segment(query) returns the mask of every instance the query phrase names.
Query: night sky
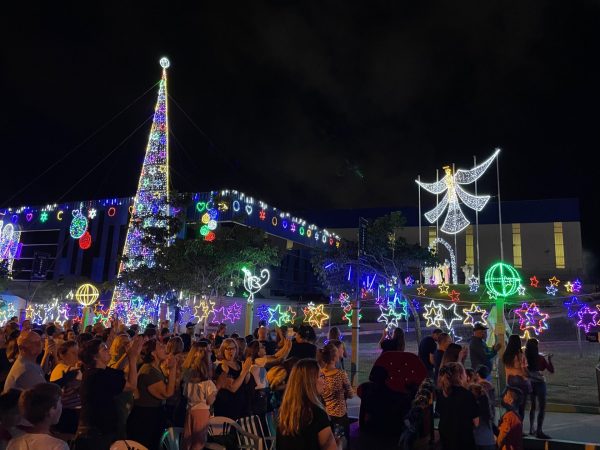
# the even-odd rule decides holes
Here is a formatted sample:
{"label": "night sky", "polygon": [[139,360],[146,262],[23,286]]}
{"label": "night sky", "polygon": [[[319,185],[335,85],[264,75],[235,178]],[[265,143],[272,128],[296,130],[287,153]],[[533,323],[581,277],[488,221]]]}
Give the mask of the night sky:
{"label": "night sky", "polygon": [[[462,168],[491,155],[495,147],[503,148],[500,161],[502,200],[577,197],[581,200],[584,247],[600,254],[594,214],[598,203],[595,182],[598,166],[590,162],[599,149],[600,59],[600,1],[401,1],[278,1],[211,1],[192,6],[179,2],[98,2],[92,10],[86,2],[26,2],[18,10],[4,11],[1,19],[3,102],[0,132],[4,161],[0,205],[9,206],[134,195],[150,123],[160,74],[159,58],[164,55],[172,60],[169,72],[172,186],[179,191],[202,191],[227,187],[241,190],[280,208],[292,211],[322,208],[414,205],[417,201],[416,175],[433,181],[436,169],[451,162]],[[488,171],[479,191],[496,195],[494,170]],[[48,171],[49,166],[80,145],[72,154]],[[17,192],[47,171],[21,193]]]}

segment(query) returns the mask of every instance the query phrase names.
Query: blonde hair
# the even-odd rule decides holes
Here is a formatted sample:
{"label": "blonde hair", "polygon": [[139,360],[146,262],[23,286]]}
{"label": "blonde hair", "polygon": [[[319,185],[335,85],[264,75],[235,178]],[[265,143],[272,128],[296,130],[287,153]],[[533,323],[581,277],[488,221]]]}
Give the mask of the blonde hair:
{"label": "blonde hair", "polygon": [[234,359],[236,359],[239,351],[239,347],[235,339],[231,338],[227,338],[222,341],[222,342],[219,348],[218,353],[218,359],[221,360],[225,360],[224,351],[225,347],[229,345],[231,345],[235,346],[235,350]]}
{"label": "blonde hair", "polygon": [[195,353],[194,358],[192,362],[190,367],[191,371],[190,376],[190,381],[204,381],[209,380],[212,376],[212,372],[211,368],[209,354],[208,349],[205,345],[204,347],[198,347]]}
{"label": "blonde hair", "polygon": [[129,334],[123,333],[116,336],[113,340],[111,344],[110,350],[111,360],[117,361],[126,351],[130,341]]}
{"label": "blonde hair", "polygon": [[438,381],[438,385],[443,392],[444,396],[448,397],[451,393],[454,386],[462,386],[462,376],[466,374],[465,370],[462,364],[457,362],[450,362],[440,368],[439,372]]}
{"label": "blonde hair", "polygon": [[316,386],[316,381],[320,371],[317,361],[313,359],[301,359],[292,370],[289,379],[286,390],[284,394],[279,414],[279,426],[280,430],[283,435],[297,435],[301,428],[311,423],[313,416],[312,410],[314,406],[324,409],[320,401]]}
{"label": "blonde hair", "polygon": [[170,338],[167,343],[166,348],[167,353],[172,355],[176,355],[182,353],[184,348],[184,344],[181,338],[177,336]]}

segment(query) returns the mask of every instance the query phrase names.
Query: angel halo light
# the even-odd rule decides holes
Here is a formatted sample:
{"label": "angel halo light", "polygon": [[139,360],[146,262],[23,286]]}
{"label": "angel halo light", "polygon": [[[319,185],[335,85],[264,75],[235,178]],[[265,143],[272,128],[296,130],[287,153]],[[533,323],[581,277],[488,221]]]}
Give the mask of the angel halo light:
{"label": "angel halo light", "polygon": [[461,186],[473,183],[481,177],[492,163],[499,153],[501,149],[496,149],[495,153],[489,158],[481,164],[469,170],[459,169],[453,175],[451,166],[444,166],[445,176],[439,181],[432,183],[424,183],[418,180],[415,180],[417,184],[428,192],[436,195],[446,192],[441,201],[431,210],[424,214],[429,223],[434,223],[441,217],[448,207],[448,211],[440,230],[448,234],[456,234],[466,228],[470,223],[462,211],[459,203],[459,199],[468,207],[478,212],[482,210],[490,199],[490,195],[476,196],[465,191]]}

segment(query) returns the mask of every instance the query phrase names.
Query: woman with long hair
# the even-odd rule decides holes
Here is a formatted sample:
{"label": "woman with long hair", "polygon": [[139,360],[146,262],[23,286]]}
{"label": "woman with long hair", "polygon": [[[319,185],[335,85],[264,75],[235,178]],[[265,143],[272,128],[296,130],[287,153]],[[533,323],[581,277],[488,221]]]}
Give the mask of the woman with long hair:
{"label": "woman with long hair", "polygon": [[505,368],[506,380],[506,384],[519,389],[523,393],[518,409],[518,413],[523,421],[526,400],[527,396],[531,391],[531,385],[528,378],[527,365],[521,346],[521,340],[519,335],[514,334],[509,337],[502,359]]}
{"label": "woman with long hair", "polygon": [[[538,439],[550,439],[550,437],[543,432],[543,424],[545,415],[546,397],[547,390],[546,385],[546,380],[543,371],[547,369],[550,373],[554,373],[554,367],[552,363],[552,354],[548,355],[547,359],[539,353],[539,340],[532,338],[526,342],[525,351],[525,356],[527,361],[529,378],[532,386],[531,401],[531,407],[529,416],[530,422],[530,435],[535,434]],[[537,419],[537,431],[534,427],[536,410],[536,406],[539,407]]]}
{"label": "woman with long hair", "polygon": [[143,341],[143,337],[136,337],[127,349],[128,371],[127,376],[123,371],[108,367],[110,356],[107,345],[99,339],[93,339],[84,343],[79,353],[79,359],[83,364],[84,368],[80,392],[82,405],[76,439],[75,443],[77,450],[106,450],[117,438],[118,416],[115,398],[125,390],[134,391],[137,386],[137,369],[136,362],[140,352]]}
{"label": "woman with long hair", "polygon": [[465,360],[468,349],[467,347],[463,347],[458,344],[454,343],[450,343],[444,352],[442,358],[440,367],[441,367],[451,362],[454,362],[463,364],[464,360]]}
{"label": "woman with long hair", "polygon": [[217,388],[212,380],[212,369],[207,345],[202,346],[196,346],[194,353],[194,358],[190,365],[187,381],[185,385],[184,394],[187,399],[187,413],[185,418],[184,435],[182,445],[182,450],[199,450],[203,448],[206,442],[207,436],[207,428],[210,416],[210,408],[216,398],[217,392]]}
{"label": "woman with long hair", "polygon": [[439,431],[443,450],[476,450],[473,429],[479,426],[479,409],[473,394],[466,389],[467,376],[463,365],[454,361],[441,366],[438,377],[438,386],[440,391],[437,397],[436,409],[440,416]]}
{"label": "woman with long hair", "polygon": [[82,378],[82,374],[78,367],[79,363],[78,355],[79,351],[78,346],[76,341],[65,341],[57,348],[57,357],[58,361],[51,374],[49,381],[58,384],[62,389],[62,403],[63,409],[58,424],[53,428],[58,432],[68,434],[75,434],[77,430],[81,405],[81,400],[79,392]]}
{"label": "woman with long hair", "polygon": [[340,369],[345,370],[344,362],[344,358],[348,357],[346,348],[344,343],[341,338],[341,334],[338,327],[331,327],[328,333],[328,342],[334,344],[338,350],[339,354],[339,361],[336,368]]}
{"label": "woman with long hair", "polygon": [[[128,367],[127,350],[131,341],[130,336],[124,332],[118,332],[112,341],[109,350],[111,359],[107,365],[114,369],[123,370],[127,375]],[[130,412],[133,408],[134,402],[134,392],[130,390],[125,390],[115,398],[115,402],[118,419],[117,436],[120,439],[125,439],[127,436],[126,429],[128,417]],[[115,327],[114,322],[112,327]]]}
{"label": "woman with long hair", "polygon": [[143,343],[141,354],[143,364],[139,370],[137,389],[138,395],[134,402],[134,407],[128,419],[127,426],[127,438],[137,441],[152,450],[158,449],[160,437],[164,428],[165,420],[163,406],[163,401],[172,396],[175,390],[177,377],[176,370],[176,358],[170,357],[166,363],[169,370],[169,380],[166,380],[160,368],[162,362],[168,359],[164,344],[153,338]]}
{"label": "woman with long hair", "polygon": [[266,361],[266,348],[261,342],[254,340],[247,346],[245,356],[251,359],[252,363],[249,371],[250,375],[247,386],[247,390],[249,405],[249,412],[254,415],[263,416],[267,411],[269,395],[269,388],[266,376],[267,371],[265,367]]}
{"label": "woman with long hair", "polygon": [[313,359],[301,359],[292,369],[287,386],[279,412],[279,420],[276,441],[278,450],[336,450],[337,446],[335,440],[327,414],[322,405],[320,399],[324,389],[324,375],[320,371],[317,361]]}
{"label": "woman with long hair", "polygon": [[388,338],[388,328],[384,329],[382,336],[379,343],[382,350],[382,353],[386,351],[405,351],[405,336],[404,331],[399,327],[395,327],[391,338]]}
{"label": "woman with long hair", "polygon": [[344,431],[347,443],[350,443],[350,437],[349,428],[350,424],[347,412],[346,400],[353,397],[353,392],[346,372],[337,368],[337,363],[339,359],[339,352],[335,345],[330,342],[323,348],[318,351],[317,356],[323,371],[325,383],[322,396],[326,411],[330,418],[332,424],[340,426]]}
{"label": "woman with long hair", "polygon": [[245,393],[245,389],[239,389],[247,382],[246,377],[252,364],[252,360],[248,358],[241,365],[237,359],[238,347],[235,339],[225,337],[219,349],[218,365],[215,370],[214,376],[216,380],[216,385],[219,390],[214,405],[214,415],[228,417],[235,420],[247,414],[247,401]]}

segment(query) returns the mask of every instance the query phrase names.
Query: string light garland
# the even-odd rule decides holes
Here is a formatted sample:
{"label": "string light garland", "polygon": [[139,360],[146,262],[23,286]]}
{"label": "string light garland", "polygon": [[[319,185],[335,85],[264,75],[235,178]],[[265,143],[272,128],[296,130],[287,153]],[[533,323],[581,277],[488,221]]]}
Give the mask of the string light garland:
{"label": "string light garland", "polygon": [[470,184],[478,180],[485,172],[497,156],[500,150],[498,148],[493,155],[481,164],[470,170],[459,169],[453,175],[451,166],[444,166],[445,175],[441,180],[431,183],[424,183],[418,180],[414,180],[417,184],[428,192],[435,195],[445,193],[441,201],[431,210],[424,214],[430,224],[437,222],[447,209],[447,213],[440,230],[448,234],[456,234],[466,228],[470,223],[462,211],[459,203],[459,199],[469,208],[478,212],[482,210],[489,200],[490,195],[480,196],[476,196],[464,190],[461,186]]}

